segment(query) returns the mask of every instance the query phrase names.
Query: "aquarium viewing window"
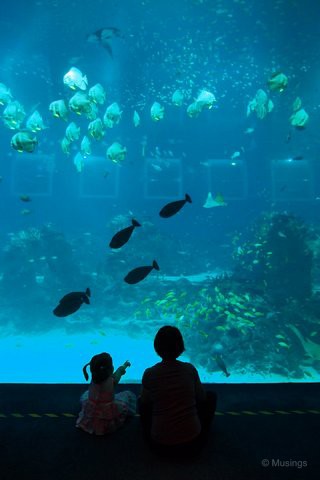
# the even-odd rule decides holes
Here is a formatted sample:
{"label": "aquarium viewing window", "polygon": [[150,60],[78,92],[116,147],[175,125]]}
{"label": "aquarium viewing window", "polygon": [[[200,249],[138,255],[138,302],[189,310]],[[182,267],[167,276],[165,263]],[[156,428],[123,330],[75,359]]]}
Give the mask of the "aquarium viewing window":
{"label": "aquarium viewing window", "polygon": [[147,199],[169,199],[179,197],[183,194],[182,165],[181,159],[175,158],[164,158],[149,158],[145,159],[145,168],[144,197]]}
{"label": "aquarium viewing window", "polygon": [[[199,371],[203,382],[255,383],[260,382],[308,382],[320,380],[320,214],[320,158],[317,128],[320,123],[319,75],[317,59],[319,3],[316,17],[299,1],[249,2],[243,0],[117,1],[81,2],[35,0],[15,3],[1,11],[0,102],[0,353],[0,382],[83,383],[82,367],[95,355],[107,350],[113,357],[115,368],[127,360],[132,363],[123,381],[140,383],[144,370],[159,361],[152,344],[159,327],[173,324],[181,330],[186,346],[182,360],[190,361]],[[316,30],[309,32],[310,18]],[[284,42],[284,26],[290,37]]]}
{"label": "aquarium viewing window", "polygon": [[85,198],[116,198],[119,193],[119,166],[110,162],[106,166],[106,162],[105,158],[97,156],[90,156],[90,158],[86,159],[84,165],[85,174],[79,174],[79,196]]}
{"label": "aquarium viewing window", "polygon": [[33,196],[52,196],[52,182],[54,162],[54,155],[34,154],[31,158],[29,154],[20,154],[15,157],[12,165],[11,194],[15,196],[27,193]]}
{"label": "aquarium viewing window", "polygon": [[208,162],[208,185],[209,191],[216,194],[218,192],[222,193],[225,199],[234,200],[247,198],[248,185],[246,165],[243,160],[219,159],[210,159]]}
{"label": "aquarium viewing window", "polygon": [[271,165],[272,187],[272,195],[274,201],[308,201],[313,199],[314,195],[314,181],[312,168],[310,162],[307,160],[303,160],[295,161],[291,159],[287,159],[283,160],[273,160]]}

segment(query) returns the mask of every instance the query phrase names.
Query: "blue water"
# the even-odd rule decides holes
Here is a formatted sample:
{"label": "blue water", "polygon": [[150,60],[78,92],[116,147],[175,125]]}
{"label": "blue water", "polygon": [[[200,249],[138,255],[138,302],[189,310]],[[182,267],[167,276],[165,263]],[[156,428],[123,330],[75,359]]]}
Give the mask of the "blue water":
{"label": "blue water", "polygon": [[[95,354],[108,350],[117,365],[129,359],[132,365],[123,381],[139,382],[145,368],[158,361],[153,349],[153,337],[162,324],[175,324],[182,330],[186,348],[184,360],[194,362],[204,381],[235,382],[318,381],[320,376],[319,289],[320,281],[320,180],[318,126],[320,119],[319,73],[320,69],[318,28],[320,12],[316,2],[280,1],[276,2],[192,0],[161,1],[149,0],[79,1],[18,1],[0,14],[0,83],[11,90],[11,100],[21,103],[26,114],[19,128],[9,128],[3,118],[9,99],[0,104],[0,250],[0,338],[1,382],[82,382],[82,367]],[[84,159],[80,173],[74,162],[84,135],[88,135],[89,118],[69,111],[68,120],[53,117],[48,105],[62,98],[67,104],[76,91],[64,86],[63,77],[74,66],[89,80],[85,94],[99,82],[107,92],[104,105],[97,105],[99,117],[103,118],[107,107],[116,102],[122,112],[119,123],[106,129],[101,141],[91,138],[91,153]],[[13,135],[26,129],[26,121],[35,110],[41,114],[45,128],[35,134],[38,143],[33,152],[19,152],[10,145]],[[77,312],[61,319],[51,313],[66,293],[82,291],[91,288],[90,305],[83,304]],[[123,279],[132,268],[151,264],[155,258],[161,268],[136,285],[127,285]],[[142,224],[120,250],[112,251],[108,246],[113,234],[130,225],[133,217]],[[258,108],[247,115],[248,106],[261,88],[274,106],[259,119]],[[108,39],[108,48],[87,41],[87,36],[105,27],[118,28],[121,34]],[[164,204],[184,198],[187,192],[193,200],[168,220],[158,216]],[[71,121],[80,127],[80,138],[70,144],[70,155],[64,154],[60,144]],[[203,90],[214,95],[215,101],[201,108],[194,119],[186,111]],[[290,122],[297,96],[310,119],[299,129]],[[114,164],[105,152],[116,141],[127,149],[124,160]],[[288,79],[283,91],[271,89],[268,80],[278,72]],[[164,107],[164,118],[153,122],[149,111],[155,101]],[[172,94],[178,89],[184,94],[181,106],[173,105]],[[215,359],[219,354],[231,375],[226,378]],[[220,205],[213,208],[203,208],[209,193]],[[140,115],[140,126],[133,126],[134,110]]]}

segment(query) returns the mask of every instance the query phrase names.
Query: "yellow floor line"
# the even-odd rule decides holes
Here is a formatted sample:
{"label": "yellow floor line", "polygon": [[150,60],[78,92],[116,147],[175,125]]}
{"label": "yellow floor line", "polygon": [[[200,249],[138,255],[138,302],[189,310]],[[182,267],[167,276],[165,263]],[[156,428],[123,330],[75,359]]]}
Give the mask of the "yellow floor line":
{"label": "yellow floor line", "polygon": [[[259,416],[263,415],[270,416],[278,414],[281,415],[290,415],[294,414],[298,415],[315,414],[320,415],[320,410],[316,409],[296,409],[287,411],[283,410],[274,410],[270,411],[264,410],[253,411],[249,410],[235,411],[216,411],[215,414],[217,416],[223,416],[227,415],[236,416]],[[0,413],[0,419],[3,418],[13,417],[14,418],[24,418],[27,416],[33,418],[41,418],[45,417],[54,418],[59,418],[63,417],[70,418],[76,418],[77,414],[65,412],[59,413],[43,413],[39,414],[34,412],[32,413],[24,413],[15,412],[11,413]],[[139,412],[134,415],[136,417],[140,417]]]}

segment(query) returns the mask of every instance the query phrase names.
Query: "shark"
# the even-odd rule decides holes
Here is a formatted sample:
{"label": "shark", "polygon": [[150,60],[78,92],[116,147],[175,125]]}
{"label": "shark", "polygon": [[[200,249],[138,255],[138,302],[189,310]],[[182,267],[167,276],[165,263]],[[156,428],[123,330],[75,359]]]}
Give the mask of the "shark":
{"label": "shark", "polygon": [[113,53],[112,48],[110,42],[114,37],[123,38],[121,31],[115,27],[105,27],[87,35],[87,42],[96,44],[100,45],[107,50],[111,58],[113,58]]}

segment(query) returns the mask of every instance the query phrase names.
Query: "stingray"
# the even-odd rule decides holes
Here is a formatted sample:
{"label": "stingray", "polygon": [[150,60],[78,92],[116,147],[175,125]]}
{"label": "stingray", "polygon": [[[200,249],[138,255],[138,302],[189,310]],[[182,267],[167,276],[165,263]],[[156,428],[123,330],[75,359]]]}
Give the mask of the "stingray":
{"label": "stingray", "polygon": [[87,40],[89,43],[93,43],[98,44],[105,48],[111,57],[112,59],[113,57],[113,53],[110,41],[111,40],[116,37],[120,37],[123,38],[123,36],[121,32],[118,28],[112,27],[106,27],[98,30],[88,35],[87,36]]}
{"label": "stingray", "polygon": [[225,206],[227,205],[224,200],[223,196],[219,193],[213,199],[211,192],[209,192],[206,200],[204,206],[203,204],[203,208],[211,208],[216,207]]}
{"label": "stingray", "polygon": [[320,345],[308,339],[304,339],[302,335],[298,329],[294,326],[292,325],[288,325],[288,326],[296,335],[300,341],[305,351],[305,354],[310,357],[314,360],[320,361]]}

